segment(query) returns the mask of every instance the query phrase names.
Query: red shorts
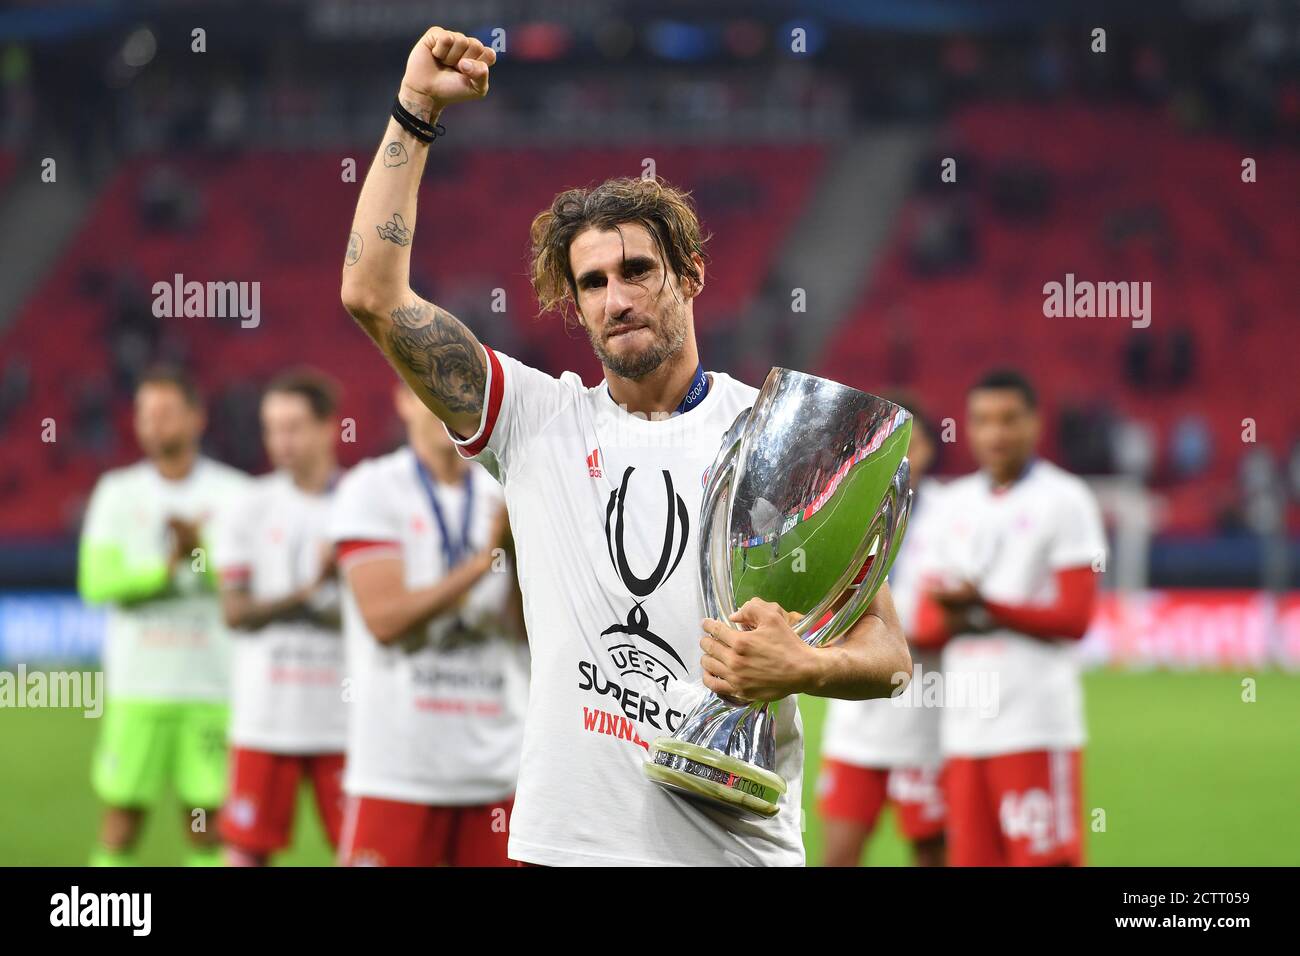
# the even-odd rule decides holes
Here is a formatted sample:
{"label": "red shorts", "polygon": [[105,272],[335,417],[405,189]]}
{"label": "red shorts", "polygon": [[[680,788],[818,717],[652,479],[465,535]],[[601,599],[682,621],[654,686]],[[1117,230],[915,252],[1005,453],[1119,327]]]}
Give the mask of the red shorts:
{"label": "red shorts", "polygon": [[886,801],[893,802],[898,812],[899,828],[909,841],[918,842],[935,838],[944,834],[946,813],[939,771],[931,768],[871,768],[858,766],[824,757],[818,782],[820,813],[826,818],[860,824],[868,831],[873,830]]}
{"label": "red shorts", "polygon": [[285,848],[290,842],[300,780],[306,778],[312,783],[317,809],[326,834],[332,845],[337,846],[342,821],[343,799],[341,784],[344,762],[343,753],[300,755],[278,754],[236,747],[231,752],[231,771],[230,792],[220,817],[220,832],[226,844],[249,853],[264,854]]}
{"label": "red shorts", "polygon": [[457,866],[466,867],[508,866],[512,863],[507,856],[508,824],[513,798],[493,804],[464,806],[436,806],[395,801],[365,796],[348,798],[339,863],[350,866]]}
{"label": "red shorts", "polygon": [[1081,753],[1078,749],[1024,752],[981,758],[951,758],[944,769],[944,786],[949,808],[948,853],[951,866],[1022,866],[1083,865],[1081,828],[1082,820]]}

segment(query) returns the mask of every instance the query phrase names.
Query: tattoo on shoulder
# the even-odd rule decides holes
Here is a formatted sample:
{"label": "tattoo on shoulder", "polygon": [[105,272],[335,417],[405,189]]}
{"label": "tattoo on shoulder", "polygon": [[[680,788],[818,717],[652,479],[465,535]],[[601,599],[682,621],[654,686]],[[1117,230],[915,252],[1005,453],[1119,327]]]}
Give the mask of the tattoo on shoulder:
{"label": "tattoo on shoulder", "polygon": [[405,147],[398,140],[388,143],[384,150],[383,157],[384,165],[390,168],[400,166],[406,164],[409,158]]}
{"label": "tattoo on shoulder", "polygon": [[421,379],[434,397],[440,400],[450,411],[460,413],[479,413],[482,409],[486,380],[486,372],[478,341],[459,320],[441,308],[418,301],[393,310],[390,337],[394,356]]}
{"label": "tattoo on shoulder", "polygon": [[407,228],[402,215],[395,213],[390,221],[381,226],[376,226],[379,236],[384,240],[390,241],[399,246],[409,245],[411,238],[411,231]]}
{"label": "tattoo on shoulder", "polygon": [[364,242],[360,234],[354,231],[350,233],[345,262],[347,266],[351,266],[357,262],[361,256],[364,246]]}

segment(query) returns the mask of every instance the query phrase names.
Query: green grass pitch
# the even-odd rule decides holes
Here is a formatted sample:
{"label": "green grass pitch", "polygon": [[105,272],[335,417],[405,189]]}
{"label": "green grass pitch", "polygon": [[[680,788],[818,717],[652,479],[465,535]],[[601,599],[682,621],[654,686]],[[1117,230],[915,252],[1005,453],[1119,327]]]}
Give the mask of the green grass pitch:
{"label": "green grass pitch", "polygon": [[[1096,865],[1300,865],[1300,674],[1233,674],[1098,671],[1085,676],[1091,742],[1084,756],[1084,802],[1090,816],[1104,810],[1106,829],[1088,831],[1088,861]],[[80,865],[87,859],[98,825],[98,807],[89,785],[90,758],[99,724],[76,711],[0,709],[0,865]],[[169,865],[181,859],[181,808],[171,801],[150,818],[139,855],[142,864]],[[813,698],[801,701],[808,741],[808,768],[805,776],[806,840],[811,864],[820,858],[821,827],[812,800],[824,703]],[[332,860],[305,792],[300,807],[295,846],[278,860],[284,865],[325,865]],[[902,865],[908,859],[889,814],[865,858],[873,865]],[[1248,675],[1256,681],[1255,703],[1243,702],[1242,680]]]}

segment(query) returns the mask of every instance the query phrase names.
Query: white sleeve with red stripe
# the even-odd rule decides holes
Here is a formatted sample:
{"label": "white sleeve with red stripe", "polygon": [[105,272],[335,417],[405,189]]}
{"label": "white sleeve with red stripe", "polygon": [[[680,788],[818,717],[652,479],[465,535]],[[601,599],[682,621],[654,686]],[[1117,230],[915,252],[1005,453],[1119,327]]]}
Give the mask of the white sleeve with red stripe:
{"label": "white sleeve with red stripe", "polygon": [[346,539],[337,542],[337,565],[346,571],[349,567],[379,558],[402,558],[401,545],[397,541]]}
{"label": "white sleeve with red stripe", "polygon": [[356,466],[341,480],[331,503],[330,537],[337,545],[340,566],[379,556],[401,556],[401,517],[394,507],[392,488],[387,487],[383,469],[378,461],[366,461]]}
{"label": "white sleeve with red stripe", "polygon": [[483,345],[487,363],[484,407],[478,430],[472,436],[464,437],[447,429],[463,458],[476,458],[491,470],[492,464],[499,465],[499,478],[504,478],[514,463],[520,460],[525,447],[575,396],[576,377],[566,373],[565,380],[558,379]]}

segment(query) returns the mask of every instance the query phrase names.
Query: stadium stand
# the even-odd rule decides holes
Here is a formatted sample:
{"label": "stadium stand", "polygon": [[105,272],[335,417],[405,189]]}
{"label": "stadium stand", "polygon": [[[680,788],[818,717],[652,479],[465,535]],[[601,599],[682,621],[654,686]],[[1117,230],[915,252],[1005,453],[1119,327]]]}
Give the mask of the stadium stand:
{"label": "stadium stand", "polygon": [[[12,417],[55,420],[58,438],[43,456],[32,456],[28,439],[0,426],[0,527],[6,534],[56,534],[75,527],[81,504],[101,470],[134,459],[128,395],[133,372],[157,356],[189,364],[214,403],[212,442],[223,457],[247,468],[261,465],[255,413],[255,386],[290,363],[312,364],[341,376],[345,387],[343,415],[358,421],[355,458],[388,448],[390,371],[347,318],[338,300],[338,273],[359,184],[342,180],[342,160],[352,155],[363,175],[369,151],[348,154],[251,152],[236,156],[172,156],[135,159],[119,170],[57,266],[2,335],[3,353],[30,367],[30,385]],[[640,175],[644,156],[653,155],[659,174],[695,192],[706,225],[713,233],[707,295],[697,312],[701,322],[722,330],[744,314],[823,161],[821,146],[704,147],[492,150],[472,157],[451,150],[426,178],[413,276],[414,287],[484,331],[486,342],[556,370],[573,367],[591,381],[598,370],[585,339],[552,316],[538,318],[526,268],[528,226],[533,214],[548,205],[558,188],[591,184],[616,174]],[[186,279],[260,282],[260,322],[242,329],[239,318],[154,318],[152,285],[180,274]],[[503,289],[509,322],[503,326],[490,309],[495,288]]]}
{"label": "stadium stand", "polygon": [[[1151,482],[1166,496],[1165,532],[1208,532],[1232,495],[1243,453],[1242,419],[1255,419],[1258,442],[1285,456],[1298,427],[1293,391],[1261,391],[1257,383],[1290,381],[1292,357],[1260,317],[1283,313],[1299,294],[1300,235],[1291,220],[1292,188],[1300,169],[1293,151],[1259,152],[1259,182],[1241,182],[1242,147],[1219,137],[1190,138],[1174,130],[1165,116],[1150,109],[1051,105],[985,105],[964,110],[950,124],[942,154],[960,157],[958,184],[917,190],[906,205],[891,245],[864,287],[859,303],[825,352],[824,374],[864,387],[905,384],[926,398],[933,415],[960,420],[964,393],[975,369],[1011,363],[1029,368],[1042,386],[1049,424],[1067,407],[1092,408],[1105,399],[1105,416],[1150,424],[1159,442]],[[1152,279],[1152,327],[1138,331],[1124,318],[1045,318],[1043,278],[1064,282],[1067,273],[1091,282]],[[1209,440],[1208,471],[1194,482],[1178,475],[1172,443],[1175,428],[1187,415],[1204,424]],[[938,222],[947,252],[937,260],[926,243]],[[1197,415],[1209,399],[1220,410],[1213,416]]]}
{"label": "stadium stand", "polygon": [[12,176],[17,168],[18,162],[17,156],[13,153],[5,150],[0,150],[0,193],[7,187]]}

